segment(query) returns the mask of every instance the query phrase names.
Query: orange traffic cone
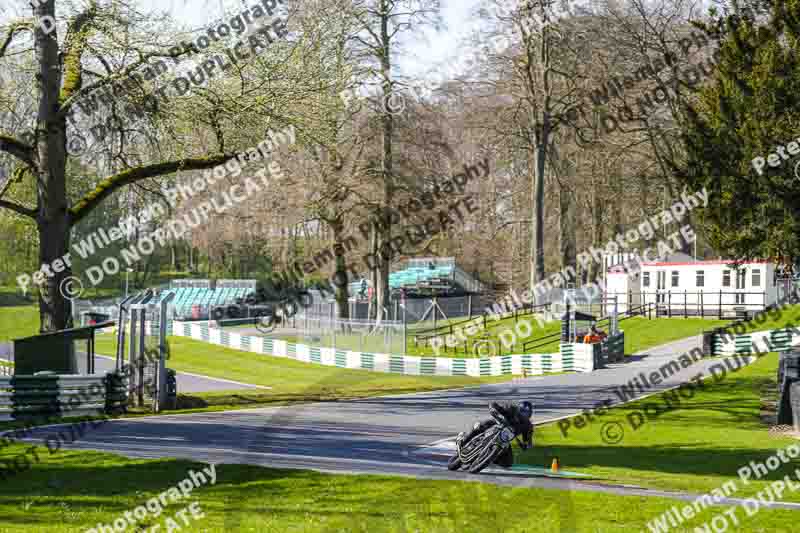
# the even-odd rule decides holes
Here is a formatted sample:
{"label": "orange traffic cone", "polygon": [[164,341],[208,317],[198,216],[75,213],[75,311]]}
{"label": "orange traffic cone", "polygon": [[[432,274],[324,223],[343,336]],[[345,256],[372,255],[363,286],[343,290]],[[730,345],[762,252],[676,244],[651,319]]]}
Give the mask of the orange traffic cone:
{"label": "orange traffic cone", "polygon": [[560,465],[559,459],[558,457],[554,457],[552,461],[551,467],[551,471],[554,472],[558,472]]}

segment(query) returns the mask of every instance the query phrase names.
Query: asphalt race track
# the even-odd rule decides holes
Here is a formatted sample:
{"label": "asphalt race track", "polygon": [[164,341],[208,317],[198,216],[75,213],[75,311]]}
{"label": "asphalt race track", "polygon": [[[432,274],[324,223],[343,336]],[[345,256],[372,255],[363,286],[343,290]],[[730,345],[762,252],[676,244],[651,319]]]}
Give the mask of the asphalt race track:
{"label": "asphalt race track", "polygon": [[[591,373],[577,373],[520,379],[507,383],[436,392],[297,406],[114,420],[89,433],[69,447],[107,451],[131,457],[178,457],[213,463],[239,463],[284,468],[300,468],[339,473],[382,473],[439,479],[463,479],[508,485],[603,491],[631,495],[667,496],[689,500],[697,495],[663,492],[628,486],[601,485],[595,482],[533,476],[492,468],[477,476],[446,470],[445,463],[454,436],[486,415],[489,401],[529,399],[536,405],[535,422],[540,423],[578,413],[608,398],[619,404],[619,399],[608,389],[626,382],[640,373],[654,370],[699,344],[698,337],[655,348],[629,362]],[[680,372],[646,393],[650,394],[682,383],[721,360],[705,359]],[[42,428],[32,435],[31,441],[45,439],[55,428]],[[595,424],[579,431],[601,431],[602,418]],[[800,505],[786,504],[793,509]]]}

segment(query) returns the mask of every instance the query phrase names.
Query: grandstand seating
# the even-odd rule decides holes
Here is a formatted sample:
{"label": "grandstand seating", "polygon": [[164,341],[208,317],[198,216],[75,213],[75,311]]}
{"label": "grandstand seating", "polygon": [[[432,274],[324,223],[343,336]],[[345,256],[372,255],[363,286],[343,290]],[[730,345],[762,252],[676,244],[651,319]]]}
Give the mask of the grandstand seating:
{"label": "grandstand seating", "polygon": [[[427,264],[425,259],[410,261],[405,267],[390,274],[389,279],[390,290],[402,288],[411,289],[433,285],[450,287],[454,290],[461,290],[469,292],[481,292],[485,290],[482,284],[457,266],[454,261],[444,260],[433,258]],[[350,284],[350,293],[355,296],[360,290],[360,280]],[[430,268],[430,263],[433,263],[434,268]]]}
{"label": "grandstand seating", "polygon": [[245,297],[249,293],[254,291],[244,288],[239,288],[225,287],[213,289],[190,287],[163,289],[158,295],[153,303],[159,303],[163,297],[170,292],[175,293],[175,297],[172,302],[175,308],[175,314],[178,316],[190,316],[193,305],[199,305],[206,308],[231,304],[235,303],[236,299]]}

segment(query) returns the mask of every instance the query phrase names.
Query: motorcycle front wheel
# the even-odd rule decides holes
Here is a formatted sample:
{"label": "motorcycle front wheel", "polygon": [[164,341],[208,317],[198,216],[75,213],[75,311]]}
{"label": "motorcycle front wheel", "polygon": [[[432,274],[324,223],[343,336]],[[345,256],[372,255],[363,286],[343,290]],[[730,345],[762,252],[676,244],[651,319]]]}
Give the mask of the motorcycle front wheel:
{"label": "motorcycle front wheel", "polygon": [[451,458],[448,462],[447,468],[451,471],[455,471],[460,469],[462,465],[462,463],[458,454],[457,454]]}
{"label": "motorcycle front wheel", "polygon": [[499,456],[502,451],[501,447],[493,444],[486,453],[478,459],[475,460],[469,467],[469,473],[478,473],[488,466]]}

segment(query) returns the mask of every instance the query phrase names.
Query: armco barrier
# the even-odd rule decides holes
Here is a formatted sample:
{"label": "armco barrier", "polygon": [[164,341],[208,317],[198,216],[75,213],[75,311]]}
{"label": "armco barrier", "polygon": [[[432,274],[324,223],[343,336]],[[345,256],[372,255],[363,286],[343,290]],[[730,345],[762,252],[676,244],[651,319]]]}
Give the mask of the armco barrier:
{"label": "armco barrier", "polygon": [[723,355],[746,354],[757,352],[777,352],[786,351],[800,344],[800,330],[789,328],[763,331],[737,334],[714,333],[712,343],[712,355]]}
{"label": "armco barrier", "polygon": [[106,388],[105,375],[96,374],[88,376],[62,375],[15,376],[0,378],[0,415],[6,415],[16,419],[62,416],[80,416],[96,414],[106,408]]}
{"label": "armco barrier", "polygon": [[181,322],[175,321],[172,328],[173,334],[232,348],[271,356],[284,357],[303,362],[345,368],[411,375],[457,376],[464,375],[476,377],[483,376],[518,375],[525,373],[532,375],[566,371],[588,372],[594,369],[590,350],[578,350],[564,358],[561,353],[547,354],[520,354],[483,358],[472,358],[468,359],[412,356],[338,350],[326,347],[313,347],[281,340],[221,331],[203,324]]}

